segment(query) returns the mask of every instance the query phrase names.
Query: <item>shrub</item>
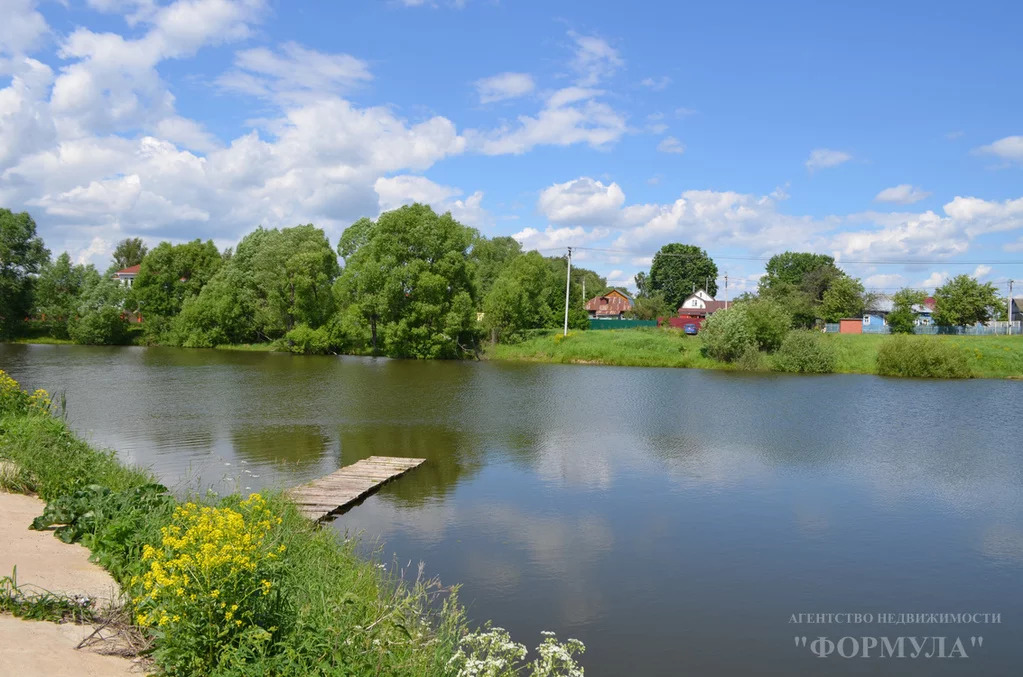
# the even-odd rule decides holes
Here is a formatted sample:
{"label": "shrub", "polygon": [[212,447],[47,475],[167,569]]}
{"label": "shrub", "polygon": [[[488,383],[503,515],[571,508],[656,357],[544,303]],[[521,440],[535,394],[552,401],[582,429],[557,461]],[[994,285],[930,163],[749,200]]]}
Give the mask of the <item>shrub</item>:
{"label": "shrub", "polygon": [[332,344],[327,325],[314,330],[306,324],[300,323],[285,335],[284,342],[287,350],[294,353],[309,354],[326,354],[332,352]]}
{"label": "shrub", "polygon": [[798,373],[830,373],[834,371],[836,360],[836,352],[834,346],[819,332],[803,330],[793,330],[788,333],[775,357],[775,366],[779,371]]}
{"label": "shrub", "polygon": [[889,376],[931,378],[970,378],[972,374],[965,353],[952,343],[935,337],[898,335],[885,339],[880,345],[877,356],[877,374]]}
{"label": "shrub", "polygon": [[209,674],[217,665],[223,652],[242,643],[269,642],[282,624],[281,596],[275,583],[280,577],[280,556],[286,548],[275,537],[274,527],[280,523],[280,518],[273,515],[260,495],[255,493],[234,508],[206,506],[189,503],[175,508],[170,524],[162,528],[160,547],[144,546],[141,559],[148,564],[148,571],[131,579],[137,625],[150,629],[158,641],[154,659],[169,675]]}
{"label": "shrub", "polygon": [[739,359],[750,347],[757,348],[756,340],[749,317],[748,305],[739,304],[730,308],[716,312],[707,319],[700,331],[703,341],[703,348],[706,354],[716,359],[727,362],[733,362]]}
{"label": "shrub", "polygon": [[749,325],[752,331],[758,349],[767,352],[774,352],[780,347],[792,323],[792,317],[783,304],[772,299],[761,298],[750,301],[743,302],[739,305],[745,306]]}

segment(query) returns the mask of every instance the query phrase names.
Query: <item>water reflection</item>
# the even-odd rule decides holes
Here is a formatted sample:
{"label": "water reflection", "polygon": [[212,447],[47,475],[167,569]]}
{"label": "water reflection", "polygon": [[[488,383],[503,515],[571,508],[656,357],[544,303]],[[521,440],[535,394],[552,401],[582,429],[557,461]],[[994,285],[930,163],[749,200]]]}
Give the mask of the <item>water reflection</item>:
{"label": "water reflection", "polygon": [[[339,518],[331,527],[381,539],[384,557],[427,561],[427,572],[460,584],[473,618],[491,618],[533,643],[544,628],[585,640],[587,674],[816,674],[822,663],[793,649],[788,616],[807,611],[990,611],[1017,620],[1023,613],[1023,450],[1004,434],[1006,422],[1016,419],[1023,383],[1003,381],[935,383],[854,376],[797,377],[674,370],[404,361],[160,349],[0,346],[0,365],[28,386],[67,391],[73,425],[95,441],[151,466],[170,483],[191,473],[222,490],[294,485],[371,455],[418,456],[428,462]],[[1012,674],[1023,657],[1015,624],[984,628],[992,649],[963,666],[931,663],[828,663],[829,674]],[[948,634],[948,628],[917,627],[916,634]]]}

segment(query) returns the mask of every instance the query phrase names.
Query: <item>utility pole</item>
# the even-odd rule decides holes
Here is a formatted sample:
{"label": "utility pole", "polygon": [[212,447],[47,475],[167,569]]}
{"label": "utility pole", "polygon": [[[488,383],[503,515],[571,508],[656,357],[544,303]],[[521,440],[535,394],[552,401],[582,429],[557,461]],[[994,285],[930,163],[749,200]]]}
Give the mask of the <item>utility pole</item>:
{"label": "utility pole", "polygon": [[725,279],[725,307],[727,310],[728,306],[728,275],[726,271],[724,279]]}
{"label": "utility pole", "polygon": [[582,280],[582,299],[585,306],[586,300],[587,302],[585,287],[585,275]]}
{"label": "utility pole", "polygon": [[568,324],[570,292],[570,281],[571,265],[572,247],[567,247],[567,264],[566,287],[565,303],[564,326],[564,335],[567,336],[568,330]]}
{"label": "utility pole", "polygon": [[1007,330],[1007,334],[1010,335],[1012,334],[1012,315],[1013,293],[1013,285],[1014,281],[1010,278],[1009,282],[1008,307],[1008,313],[1007,317],[1008,321]]}

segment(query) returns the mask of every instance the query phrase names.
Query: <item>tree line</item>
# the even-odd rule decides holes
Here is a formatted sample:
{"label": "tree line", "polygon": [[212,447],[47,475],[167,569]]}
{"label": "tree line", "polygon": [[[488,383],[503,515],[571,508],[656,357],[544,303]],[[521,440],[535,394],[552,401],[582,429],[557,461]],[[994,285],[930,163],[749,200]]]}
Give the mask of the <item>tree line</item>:
{"label": "tree line", "polygon": [[[277,341],[295,352],[377,354],[397,357],[452,358],[475,354],[483,340],[514,341],[532,331],[562,326],[567,260],[524,251],[512,237],[489,238],[426,205],[414,204],[357,221],[344,231],[336,247],[313,224],[277,229],[260,227],[246,235],[233,250],[219,251],[212,241],[162,242],[149,251],[139,238],[119,242],[110,267],[102,274],[92,265],[74,264],[66,252],[52,260],[29,214],[0,209],[0,337],[43,335],[90,344],[140,343],[200,347]],[[593,271],[573,266],[571,273],[569,325],[578,329],[588,325],[582,301],[583,287],[597,294],[606,289],[606,280]],[[141,266],[131,287],[114,279],[116,271],[136,265]]]}
{"label": "tree line", "polygon": [[[566,259],[525,252],[513,237],[489,238],[426,205],[414,204],[357,221],[343,232],[336,248],[314,224],[251,231],[234,248],[221,252],[212,241],[161,242],[150,251],[138,237],[119,242],[109,269],[101,273],[92,265],[74,264],[66,252],[52,259],[29,214],[0,209],[0,339],[21,335],[43,335],[90,344],[142,343],[194,347],[275,342],[297,352],[374,354],[422,358],[454,358],[475,354],[483,341],[515,342],[535,332],[560,327],[564,318]],[[804,328],[861,315],[871,300],[860,281],[845,274],[828,255],[787,251],[770,258],[756,293],[746,293],[735,300],[740,304],[759,301],[765,316],[786,318],[787,328]],[[659,249],[648,272],[637,274],[633,317],[644,319],[673,316],[686,297],[699,287],[716,296],[718,268],[703,248],[673,242]],[[992,286],[961,275],[936,290],[936,324],[957,325],[988,321],[1004,307]],[[571,267],[569,326],[587,328],[584,292],[593,297],[608,292],[607,280],[590,269]],[[888,316],[893,332],[913,329],[912,306],[923,301],[923,293],[905,289],[894,296],[895,310]],[[141,266],[131,287],[120,283],[113,273],[136,264]]]}

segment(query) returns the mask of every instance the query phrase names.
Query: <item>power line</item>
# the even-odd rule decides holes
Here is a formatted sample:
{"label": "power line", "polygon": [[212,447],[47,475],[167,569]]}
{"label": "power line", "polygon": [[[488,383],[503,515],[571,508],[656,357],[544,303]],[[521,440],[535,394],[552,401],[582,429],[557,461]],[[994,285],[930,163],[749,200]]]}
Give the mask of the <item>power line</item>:
{"label": "power line", "polygon": [[[961,261],[953,261],[941,259],[928,260],[920,259],[890,260],[843,260],[835,260],[836,265],[841,264],[884,265],[1023,265],[1023,260]],[[573,247],[574,250],[579,250],[619,254],[642,258],[657,256],[677,258],[702,258],[702,254],[688,254],[661,252],[655,254],[641,253],[631,251],[592,247]],[[752,256],[727,256],[706,254],[706,256],[714,260],[769,261],[774,257]],[[555,248],[560,250],[565,248]]]}

